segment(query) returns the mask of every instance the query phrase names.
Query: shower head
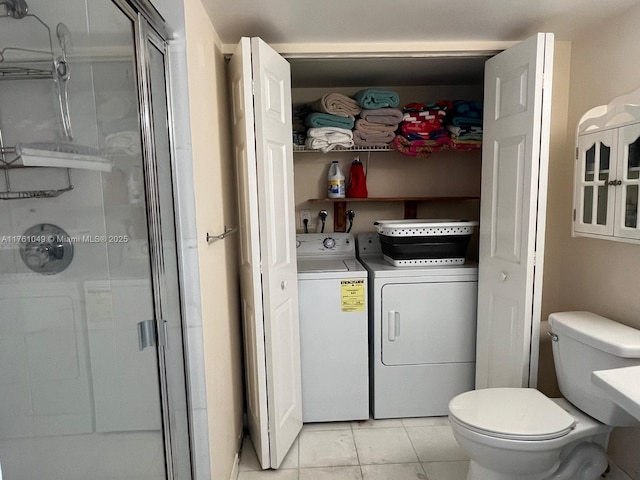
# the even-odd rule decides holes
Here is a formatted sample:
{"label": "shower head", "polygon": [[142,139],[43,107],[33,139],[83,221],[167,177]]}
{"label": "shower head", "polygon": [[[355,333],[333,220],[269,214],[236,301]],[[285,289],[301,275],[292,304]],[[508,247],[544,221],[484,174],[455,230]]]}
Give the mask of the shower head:
{"label": "shower head", "polygon": [[6,14],[11,17],[18,19],[25,17],[28,13],[28,6],[25,0],[0,0],[0,5],[4,6],[6,10]]}

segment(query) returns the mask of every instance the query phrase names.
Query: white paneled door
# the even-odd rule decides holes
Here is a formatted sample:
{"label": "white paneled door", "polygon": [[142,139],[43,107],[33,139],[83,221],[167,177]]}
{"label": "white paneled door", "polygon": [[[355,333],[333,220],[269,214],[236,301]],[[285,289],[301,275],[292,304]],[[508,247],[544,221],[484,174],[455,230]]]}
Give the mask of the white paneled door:
{"label": "white paneled door", "polygon": [[541,33],[499,54],[486,62],[485,75],[484,121],[478,305],[478,322],[476,388],[507,386],[514,387],[536,386],[539,330],[544,244],[553,51],[553,35]]}
{"label": "white paneled door", "polygon": [[232,92],[234,146],[239,188],[240,232],[240,271],[242,310],[245,340],[245,358],[248,424],[252,441],[263,468],[278,468],[302,427],[302,412],[298,313],[297,271],[295,245],[294,201],[290,70],[288,62],[258,38],[243,38],[232,56],[229,73]]}

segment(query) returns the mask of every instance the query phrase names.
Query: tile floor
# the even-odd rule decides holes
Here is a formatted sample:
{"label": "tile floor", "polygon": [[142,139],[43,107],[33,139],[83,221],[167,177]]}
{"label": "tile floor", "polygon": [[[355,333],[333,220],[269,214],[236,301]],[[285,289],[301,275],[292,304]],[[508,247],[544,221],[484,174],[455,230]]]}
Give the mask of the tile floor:
{"label": "tile floor", "polygon": [[261,471],[250,439],[245,438],[241,453],[238,480],[437,480],[465,480],[468,467],[468,458],[455,441],[446,417],[375,420],[331,423],[305,424],[301,432],[279,470]]}

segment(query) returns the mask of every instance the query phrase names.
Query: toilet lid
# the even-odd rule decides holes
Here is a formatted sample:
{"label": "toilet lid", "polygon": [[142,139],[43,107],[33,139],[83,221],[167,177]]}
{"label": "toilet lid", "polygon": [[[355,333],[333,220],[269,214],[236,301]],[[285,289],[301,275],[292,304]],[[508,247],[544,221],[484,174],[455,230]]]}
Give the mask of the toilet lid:
{"label": "toilet lid", "polygon": [[528,388],[490,388],[462,393],[452,399],[449,405],[450,416],[470,429],[489,436],[518,440],[546,440],[560,437],[566,435],[574,426],[574,417],[537,390]]}

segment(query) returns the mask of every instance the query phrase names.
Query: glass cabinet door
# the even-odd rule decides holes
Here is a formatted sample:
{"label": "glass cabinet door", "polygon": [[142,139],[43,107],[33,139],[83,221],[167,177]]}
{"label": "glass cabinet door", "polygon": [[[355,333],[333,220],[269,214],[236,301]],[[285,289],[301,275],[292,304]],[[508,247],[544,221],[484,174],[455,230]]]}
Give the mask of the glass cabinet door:
{"label": "glass cabinet door", "polygon": [[617,204],[615,235],[622,237],[640,239],[640,226],[638,220],[638,205],[640,182],[640,123],[619,128],[619,147],[621,156],[616,177],[616,206]]}
{"label": "glass cabinet door", "polygon": [[615,186],[611,184],[614,174],[611,169],[611,165],[616,155],[616,130],[607,130],[591,134],[581,135],[578,140],[578,154],[577,158],[579,176],[576,180],[576,195],[575,230],[579,232],[611,235],[613,233]]}

